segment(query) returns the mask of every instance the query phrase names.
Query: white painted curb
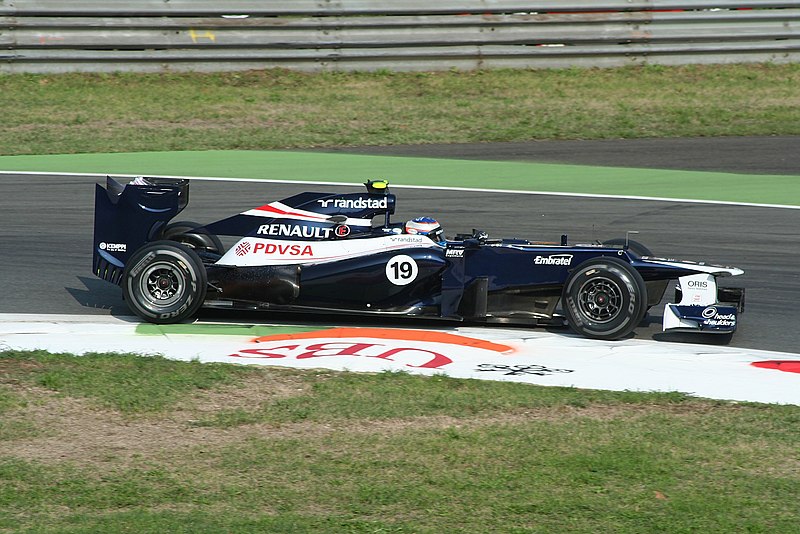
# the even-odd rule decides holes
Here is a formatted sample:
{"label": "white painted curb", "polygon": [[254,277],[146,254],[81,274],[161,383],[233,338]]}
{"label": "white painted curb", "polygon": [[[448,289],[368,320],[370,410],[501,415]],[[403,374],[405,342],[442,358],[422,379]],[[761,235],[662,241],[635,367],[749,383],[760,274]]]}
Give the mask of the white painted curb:
{"label": "white painted curb", "polygon": [[[133,318],[117,318],[105,316],[21,315],[0,315],[0,349],[29,350],[38,349],[79,354],[90,352],[131,352],[150,355],[159,354],[171,359],[281,366],[299,368],[322,368],[360,372],[403,371],[428,375],[443,374],[454,377],[513,381],[540,385],[612,390],[682,392],[706,398],[800,405],[800,354],[712,346],[636,340],[605,342],[536,330],[516,330],[498,328],[410,329],[349,328],[270,336],[174,334],[145,335],[136,333],[137,321]],[[760,367],[753,366],[754,362],[772,362]]]}

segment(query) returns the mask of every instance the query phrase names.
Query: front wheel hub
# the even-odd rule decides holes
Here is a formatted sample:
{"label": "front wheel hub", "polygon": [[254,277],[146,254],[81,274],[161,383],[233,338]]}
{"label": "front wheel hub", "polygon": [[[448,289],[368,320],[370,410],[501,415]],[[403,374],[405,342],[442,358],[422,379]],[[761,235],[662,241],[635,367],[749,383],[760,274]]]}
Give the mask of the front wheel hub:
{"label": "front wheel hub", "polygon": [[596,322],[606,322],[612,320],[620,312],[622,301],[622,292],[619,286],[611,280],[604,278],[589,280],[580,291],[580,307],[585,316]]}

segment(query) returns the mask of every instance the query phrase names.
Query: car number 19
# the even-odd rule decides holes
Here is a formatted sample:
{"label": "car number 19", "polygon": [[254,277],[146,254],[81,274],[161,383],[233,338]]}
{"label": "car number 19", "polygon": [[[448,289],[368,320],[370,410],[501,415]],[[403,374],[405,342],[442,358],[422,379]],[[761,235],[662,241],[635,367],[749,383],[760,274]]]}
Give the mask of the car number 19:
{"label": "car number 19", "polygon": [[418,266],[416,262],[412,257],[405,255],[399,255],[391,258],[387,264],[385,270],[387,279],[394,285],[403,286],[409,284],[415,280],[418,274]]}

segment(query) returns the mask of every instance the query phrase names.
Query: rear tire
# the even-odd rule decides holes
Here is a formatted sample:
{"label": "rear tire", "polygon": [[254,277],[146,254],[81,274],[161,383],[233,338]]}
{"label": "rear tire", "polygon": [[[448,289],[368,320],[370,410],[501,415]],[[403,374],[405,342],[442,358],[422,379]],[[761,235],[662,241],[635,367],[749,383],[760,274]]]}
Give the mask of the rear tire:
{"label": "rear tire", "polygon": [[175,323],[193,316],[201,306],[205,298],[207,287],[207,278],[205,268],[201,260],[193,250],[184,245],[170,241],[157,241],[148,244],[136,251],[129,261],[124,272],[122,283],[123,295],[128,305],[134,313],[146,321],[159,324]]}
{"label": "rear tire", "polygon": [[579,265],[568,278],[562,293],[562,305],[568,322],[572,329],[586,337],[595,339],[614,340],[627,336],[642,320],[647,308],[647,291],[641,275],[627,263],[614,257],[600,257],[588,260]]}

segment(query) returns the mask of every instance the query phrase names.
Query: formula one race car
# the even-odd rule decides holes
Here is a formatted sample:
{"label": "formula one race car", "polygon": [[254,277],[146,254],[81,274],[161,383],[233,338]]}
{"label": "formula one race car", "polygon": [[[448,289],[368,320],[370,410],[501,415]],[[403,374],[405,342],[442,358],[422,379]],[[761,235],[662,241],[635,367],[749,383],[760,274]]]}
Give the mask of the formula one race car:
{"label": "formula one race car", "polygon": [[[655,258],[642,245],[622,239],[593,244],[569,245],[565,234],[559,243],[541,244],[519,239],[491,239],[480,230],[446,239],[435,219],[421,218],[403,224],[390,221],[397,201],[385,181],[369,181],[366,193],[336,194],[307,192],[261,206],[210,224],[169,223],[188,203],[189,181],[139,177],[125,186],[108,177],[106,187],[96,185],[93,258],[95,275],[122,287],[124,298],[133,312],[146,321],[169,324],[194,317],[200,307],[232,309],[425,317],[477,323],[518,322],[533,324],[568,324],[577,332],[589,338],[618,339],[627,335],[640,323],[649,307],[659,304],[670,280],[677,279],[676,303],[664,307],[663,329],[732,334],[744,304],[744,289],[717,287],[717,277],[744,274],[741,269]],[[224,247],[218,235],[239,238],[229,248]]]}

